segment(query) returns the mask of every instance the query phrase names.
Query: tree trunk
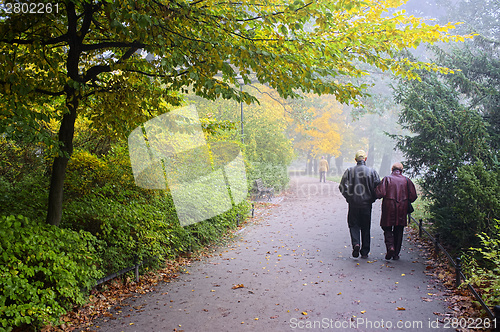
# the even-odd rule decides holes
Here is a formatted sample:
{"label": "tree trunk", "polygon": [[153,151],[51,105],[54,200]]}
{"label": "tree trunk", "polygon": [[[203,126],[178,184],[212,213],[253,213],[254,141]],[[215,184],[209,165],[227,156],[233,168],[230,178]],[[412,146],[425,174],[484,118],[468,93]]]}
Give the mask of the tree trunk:
{"label": "tree trunk", "polygon": [[371,137],[370,140],[369,144],[369,148],[367,152],[368,158],[366,162],[366,165],[373,168],[375,159],[375,146],[373,137]]}
{"label": "tree trunk", "polygon": [[333,169],[332,165],[332,161],[333,157],[332,155],[328,154],[326,160],[327,158],[327,164],[328,162],[329,169],[327,173],[328,174],[332,174],[334,169]]}
{"label": "tree trunk", "polygon": [[392,151],[394,150],[390,149],[386,149],[383,156],[380,168],[379,173],[381,177],[389,175],[391,171]]}
{"label": "tree trunk", "polygon": [[304,175],[308,175],[309,173],[308,168],[309,170],[309,154],[307,154],[306,159],[304,174]]}
{"label": "tree trunk", "polygon": [[66,90],[66,104],[69,111],[68,113],[64,114],[59,131],[58,138],[61,146],[59,155],[54,160],[52,170],[49,193],[47,217],[46,221],[49,224],[59,226],[62,218],[63,188],[64,184],[66,168],[70,157],[73,151],[73,140],[78,104],[78,97],[75,89],[67,87]]}
{"label": "tree trunk", "polygon": [[335,158],[335,163],[337,171],[337,175],[342,175],[343,173],[343,155],[341,154]]}
{"label": "tree trunk", "polygon": [[307,155],[306,170],[306,175],[311,175],[312,173],[313,164],[312,159],[313,158],[310,152],[309,151]]}

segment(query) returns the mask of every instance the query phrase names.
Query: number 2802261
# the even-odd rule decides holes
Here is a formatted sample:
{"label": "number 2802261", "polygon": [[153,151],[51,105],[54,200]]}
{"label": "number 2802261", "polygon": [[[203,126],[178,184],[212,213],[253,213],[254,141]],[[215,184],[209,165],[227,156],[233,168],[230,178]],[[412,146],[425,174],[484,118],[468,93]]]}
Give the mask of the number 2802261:
{"label": "number 2802261", "polygon": [[55,14],[59,13],[60,8],[58,3],[45,3],[39,2],[41,3],[29,2],[24,3],[22,2],[7,2],[0,6],[0,13],[15,14],[48,14],[55,13]]}

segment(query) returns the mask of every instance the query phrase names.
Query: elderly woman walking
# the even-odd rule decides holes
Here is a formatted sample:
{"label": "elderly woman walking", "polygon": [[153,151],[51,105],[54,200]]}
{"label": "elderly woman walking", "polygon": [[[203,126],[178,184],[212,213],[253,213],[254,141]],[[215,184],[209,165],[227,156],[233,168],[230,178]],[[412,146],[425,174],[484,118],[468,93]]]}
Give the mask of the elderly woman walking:
{"label": "elderly woman walking", "polygon": [[384,236],[387,252],[385,257],[386,261],[391,259],[398,260],[400,254],[403,237],[404,228],[407,224],[408,205],[416,200],[417,196],[416,190],[412,181],[406,177],[402,175],[403,167],[402,163],[395,163],[392,167],[391,174],[383,178],[380,184],[376,187],[375,191],[378,198],[383,198],[382,205],[382,211],[380,224],[384,232]]}

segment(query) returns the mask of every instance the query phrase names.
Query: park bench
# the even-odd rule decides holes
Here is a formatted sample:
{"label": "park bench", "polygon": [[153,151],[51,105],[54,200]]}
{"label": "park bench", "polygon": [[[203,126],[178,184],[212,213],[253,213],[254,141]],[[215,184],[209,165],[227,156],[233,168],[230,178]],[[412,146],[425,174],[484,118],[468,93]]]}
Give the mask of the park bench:
{"label": "park bench", "polygon": [[271,199],[274,195],[274,188],[270,187],[265,187],[263,182],[262,179],[258,178],[260,179],[255,180],[255,188],[257,197],[262,197],[265,195],[267,195],[268,200],[272,200]]}

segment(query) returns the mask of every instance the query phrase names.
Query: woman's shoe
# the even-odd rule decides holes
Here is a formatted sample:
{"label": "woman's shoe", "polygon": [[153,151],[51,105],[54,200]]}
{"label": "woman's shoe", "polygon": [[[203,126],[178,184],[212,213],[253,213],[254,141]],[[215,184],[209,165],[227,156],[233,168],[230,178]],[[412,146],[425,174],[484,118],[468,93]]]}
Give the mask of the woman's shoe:
{"label": "woman's shoe", "polygon": [[387,260],[391,260],[389,259],[393,258],[395,251],[394,247],[390,247],[387,253],[386,254],[385,259]]}

